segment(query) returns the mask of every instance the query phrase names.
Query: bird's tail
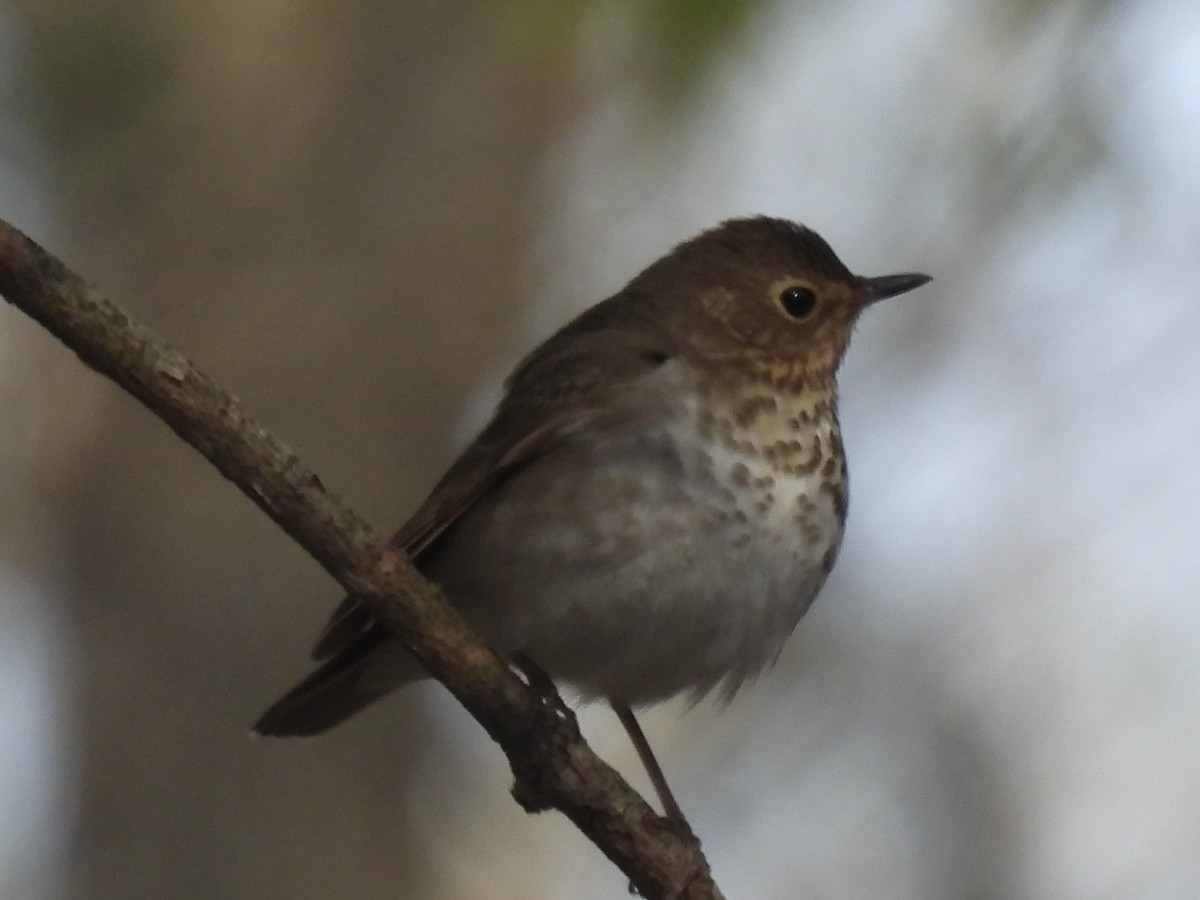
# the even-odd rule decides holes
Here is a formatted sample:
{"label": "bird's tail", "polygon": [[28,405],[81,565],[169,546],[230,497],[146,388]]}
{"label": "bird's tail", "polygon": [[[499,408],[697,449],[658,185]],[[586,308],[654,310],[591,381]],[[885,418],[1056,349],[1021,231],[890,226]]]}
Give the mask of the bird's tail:
{"label": "bird's tail", "polygon": [[268,709],[255,724],[253,729],[258,735],[284,737],[316,735],[337,725],[384,695],[406,683],[426,676],[427,672],[401,644],[377,625],[356,641],[325,662]]}

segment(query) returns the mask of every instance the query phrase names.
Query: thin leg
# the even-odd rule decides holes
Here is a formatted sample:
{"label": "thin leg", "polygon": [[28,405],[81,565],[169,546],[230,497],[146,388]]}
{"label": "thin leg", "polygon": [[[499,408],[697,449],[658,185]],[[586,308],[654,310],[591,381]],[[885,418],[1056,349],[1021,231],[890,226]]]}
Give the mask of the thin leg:
{"label": "thin leg", "polygon": [[641,728],[629,706],[612,702],[611,706],[627,732],[636,751],[647,773],[667,817],[690,832],[690,828],[666,781],[665,777]]}

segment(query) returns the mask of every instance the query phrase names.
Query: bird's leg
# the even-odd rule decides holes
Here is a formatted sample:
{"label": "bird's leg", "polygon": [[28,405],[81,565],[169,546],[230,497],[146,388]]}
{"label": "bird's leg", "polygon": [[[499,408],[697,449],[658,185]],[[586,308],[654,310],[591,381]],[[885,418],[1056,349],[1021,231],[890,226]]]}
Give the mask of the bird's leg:
{"label": "bird's leg", "polygon": [[646,737],[629,706],[612,701],[611,706],[627,733],[649,777],[667,818],[684,829],[690,834],[691,830],[666,781],[664,774],[655,757]]}
{"label": "bird's leg", "polygon": [[[691,829],[673,795],[646,737],[629,706],[611,700],[610,704],[627,733],[644,767],[667,818],[691,835]],[[567,718],[573,720],[573,714],[564,704],[553,681],[547,673],[530,658],[522,654],[515,654],[512,658],[513,663],[525,676],[530,687],[542,697],[543,701]]]}

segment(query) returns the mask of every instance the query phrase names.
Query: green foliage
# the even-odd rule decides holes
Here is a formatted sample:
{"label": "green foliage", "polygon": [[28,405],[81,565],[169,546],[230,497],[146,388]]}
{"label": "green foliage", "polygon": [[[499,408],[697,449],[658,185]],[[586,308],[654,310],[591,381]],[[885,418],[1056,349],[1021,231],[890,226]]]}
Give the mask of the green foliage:
{"label": "green foliage", "polygon": [[649,0],[638,7],[651,57],[651,70],[658,93],[671,104],[686,101],[701,82],[714,60],[741,36],[753,13],[768,5],[766,0]]}
{"label": "green foliage", "polygon": [[158,26],[160,17],[146,14],[141,4],[77,4],[70,16],[32,17],[25,32],[27,77],[15,96],[18,112],[34,122],[60,146],[72,147],[82,136],[122,130],[138,121],[170,76],[171,46]]}
{"label": "green foliage", "polygon": [[680,109],[698,90],[716,59],[742,37],[753,14],[769,5],[769,0],[576,0],[511,0],[490,9],[488,27],[510,54],[529,60],[543,60],[576,51],[581,28],[599,22],[610,31],[606,38],[631,49],[629,62],[636,68],[635,77],[647,101],[671,111]]}

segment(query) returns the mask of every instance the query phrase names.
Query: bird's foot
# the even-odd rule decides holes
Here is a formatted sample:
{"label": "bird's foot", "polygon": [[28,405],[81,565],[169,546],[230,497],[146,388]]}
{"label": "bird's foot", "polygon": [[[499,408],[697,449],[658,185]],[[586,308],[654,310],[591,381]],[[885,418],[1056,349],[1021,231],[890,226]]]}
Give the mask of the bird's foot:
{"label": "bird's foot", "polygon": [[558,718],[566,723],[577,733],[578,725],[574,711],[566,704],[550,676],[533,660],[522,654],[515,654],[512,661],[528,685],[546,707],[552,710]]}

